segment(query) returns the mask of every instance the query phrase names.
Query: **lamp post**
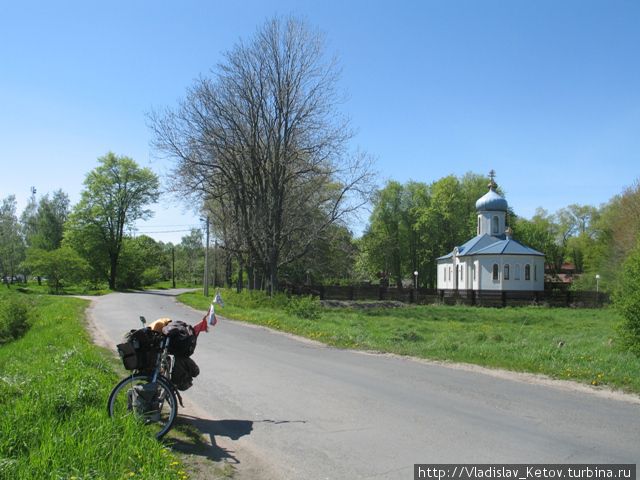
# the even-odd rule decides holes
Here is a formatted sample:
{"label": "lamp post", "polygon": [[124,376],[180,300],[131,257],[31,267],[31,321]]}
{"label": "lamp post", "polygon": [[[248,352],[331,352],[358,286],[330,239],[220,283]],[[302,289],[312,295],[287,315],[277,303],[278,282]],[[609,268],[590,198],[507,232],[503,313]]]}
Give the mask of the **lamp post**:
{"label": "lamp post", "polygon": [[413,272],[414,276],[414,290],[415,294],[414,295],[415,301],[417,304],[418,298],[418,272],[417,270]]}
{"label": "lamp post", "polygon": [[600,275],[598,274],[595,275],[596,283],[596,293],[599,293],[599,285]]}

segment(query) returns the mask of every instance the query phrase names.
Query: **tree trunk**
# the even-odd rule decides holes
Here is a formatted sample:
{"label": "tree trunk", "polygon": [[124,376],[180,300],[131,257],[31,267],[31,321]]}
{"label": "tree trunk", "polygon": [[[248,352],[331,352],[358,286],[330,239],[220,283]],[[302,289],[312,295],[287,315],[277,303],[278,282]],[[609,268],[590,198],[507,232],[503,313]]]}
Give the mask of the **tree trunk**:
{"label": "tree trunk", "polygon": [[113,255],[112,255],[110,259],[110,266],[109,283],[109,287],[111,290],[115,290],[116,286],[117,264],[117,256]]}
{"label": "tree trunk", "polygon": [[242,292],[243,286],[244,263],[243,259],[239,255],[238,261],[239,265],[238,266],[238,270],[237,289],[237,293],[238,293]]}
{"label": "tree trunk", "polygon": [[248,265],[247,268],[248,286],[249,290],[254,290],[255,288],[255,269],[253,265]]}
{"label": "tree trunk", "polygon": [[278,258],[276,254],[273,254],[269,266],[269,279],[268,277],[269,285],[269,295],[272,296],[278,291],[279,282],[278,279]]}

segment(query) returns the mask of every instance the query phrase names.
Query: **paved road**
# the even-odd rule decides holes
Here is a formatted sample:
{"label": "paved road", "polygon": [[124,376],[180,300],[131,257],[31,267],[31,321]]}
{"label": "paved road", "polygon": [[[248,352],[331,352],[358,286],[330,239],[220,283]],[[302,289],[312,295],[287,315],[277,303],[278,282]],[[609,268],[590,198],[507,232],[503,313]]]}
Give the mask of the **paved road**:
{"label": "paved road", "polygon": [[[203,371],[186,396],[211,415],[233,441],[235,457],[242,463],[244,451],[262,459],[277,479],[412,479],[413,463],[640,463],[640,405],[555,386],[548,386],[390,356],[366,354],[329,348],[257,327],[224,320],[212,331],[200,337],[194,358]],[[98,298],[90,311],[95,323],[115,342],[126,330],[137,327],[140,313],[150,319],[166,316],[195,324],[203,315],[177,303],[170,292],[149,292],[137,294],[114,294]]]}

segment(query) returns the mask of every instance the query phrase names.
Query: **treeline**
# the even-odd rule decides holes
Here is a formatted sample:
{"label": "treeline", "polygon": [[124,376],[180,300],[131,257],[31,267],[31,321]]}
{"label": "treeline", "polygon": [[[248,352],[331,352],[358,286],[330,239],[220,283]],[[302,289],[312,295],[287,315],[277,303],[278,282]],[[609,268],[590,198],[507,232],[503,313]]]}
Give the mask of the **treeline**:
{"label": "treeline", "polygon": [[[179,284],[200,285],[203,279],[205,251],[203,230],[195,228],[177,244],[159,242],[145,235],[135,236],[126,233],[135,220],[151,215],[146,207],[157,199],[157,177],[149,170],[140,168],[130,159],[109,154],[99,160],[99,166],[88,174],[80,202],[72,207],[66,194],[60,190],[37,198],[34,192],[22,214],[17,216],[15,195],[4,198],[0,207],[0,277],[8,283],[24,280],[28,276],[46,279],[52,291],[60,291],[65,285],[83,283],[96,287],[106,284],[113,288],[134,288],[175,279]],[[487,178],[473,172],[461,177],[449,176],[430,183],[390,181],[374,193],[370,218],[362,237],[356,239],[346,225],[338,223],[327,228],[324,234],[309,241],[309,248],[300,257],[281,268],[279,274],[283,285],[381,283],[413,285],[416,270],[420,287],[435,288],[437,259],[476,234],[475,201],[487,191]],[[636,183],[600,207],[573,204],[552,213],[539,208],[533,218],[526,219],[509,210],[508,221],[517,240],[545,254],[549,273],[553,276],[567,261],[576,267],[574,288],[586,290],[595,290],[596,275],[600,276],[600,290],[614,291],[624,262],[637,243],[640,226],[640,184]],[[216,223],[212,221],[213,237],[209,251],[209,278],[212,285],[267,290],[269,281],[264,274],[258,275],[237,250],[226,245]],[[148,192],[136,199],[123,199],[124,191]]]}
{"label": "treeline", "polygon": [[[79,203],[71,207],[68,195],[61,190],[38,197],[34,190],[24,211],[18,216],[15,194],[2,199],[0,207],[0,279],[9,286],[16,282],[23,283],[31,276],[41,284],[44,278],[52,292],[60,293],[65,286],[83,284],[96,289],[106,285],[111,289],[137,288],[172,279],[179,284],[197,286],[202,284],[205,262],[204,236],[202,229],[194,229],[177,244],[159,242],[146,235],[135,236],[130,234],[136,221],[151,217],[149,206],[158,200],[158,177],[149,169],[140,167],[130,158],[109,153],[98,159],[98,166],[87,174]],[[335,278],[348,278],[356,259],[356,246],[348,229],[338,224],[326,226],[322,234],[307,240],[305,252],[282,269],[282,274],[289,282],[324,281]],[[264,275],[247,275],[248,264],[242,252],[222,241],[214,240],[209,249],[209,277],[211,284],[262,289],[268,283]],[[221,230],[216,238],[223,238]]]}

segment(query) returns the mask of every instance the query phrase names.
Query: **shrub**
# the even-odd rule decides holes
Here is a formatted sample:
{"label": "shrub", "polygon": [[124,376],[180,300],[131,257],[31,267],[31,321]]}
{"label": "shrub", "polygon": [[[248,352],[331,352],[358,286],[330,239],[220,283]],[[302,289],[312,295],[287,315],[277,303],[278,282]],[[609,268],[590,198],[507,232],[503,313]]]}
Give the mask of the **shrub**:
{"label": "shrub", "polygon": [[154,284],[162,280],[162,273],[160,267],[151,267],[144,270],[141,277],[141,282],[143,286],[149,286]]}
{"label": "shrub", "polygon": [[8,296],[0,307],[0,344],[6,343],[12,340],[19,338],[28,330],[29,326],[28,308],[25,302],[13,296]]}
{"label": "shrub", "polygon": [[285,307],[286,312],[300,318],[313,320],[320,317],[321,308],[319,300],[312,296],[294,296],[290,298]]}
{"label": "shrub", "polygon": [[621,326],[621,331],[623,339],[623,345],[640,357],[640,243],[630,254],[625,261],[619,286],[614,296],[615,307],[619,311],[623,318],[623,322]]}

